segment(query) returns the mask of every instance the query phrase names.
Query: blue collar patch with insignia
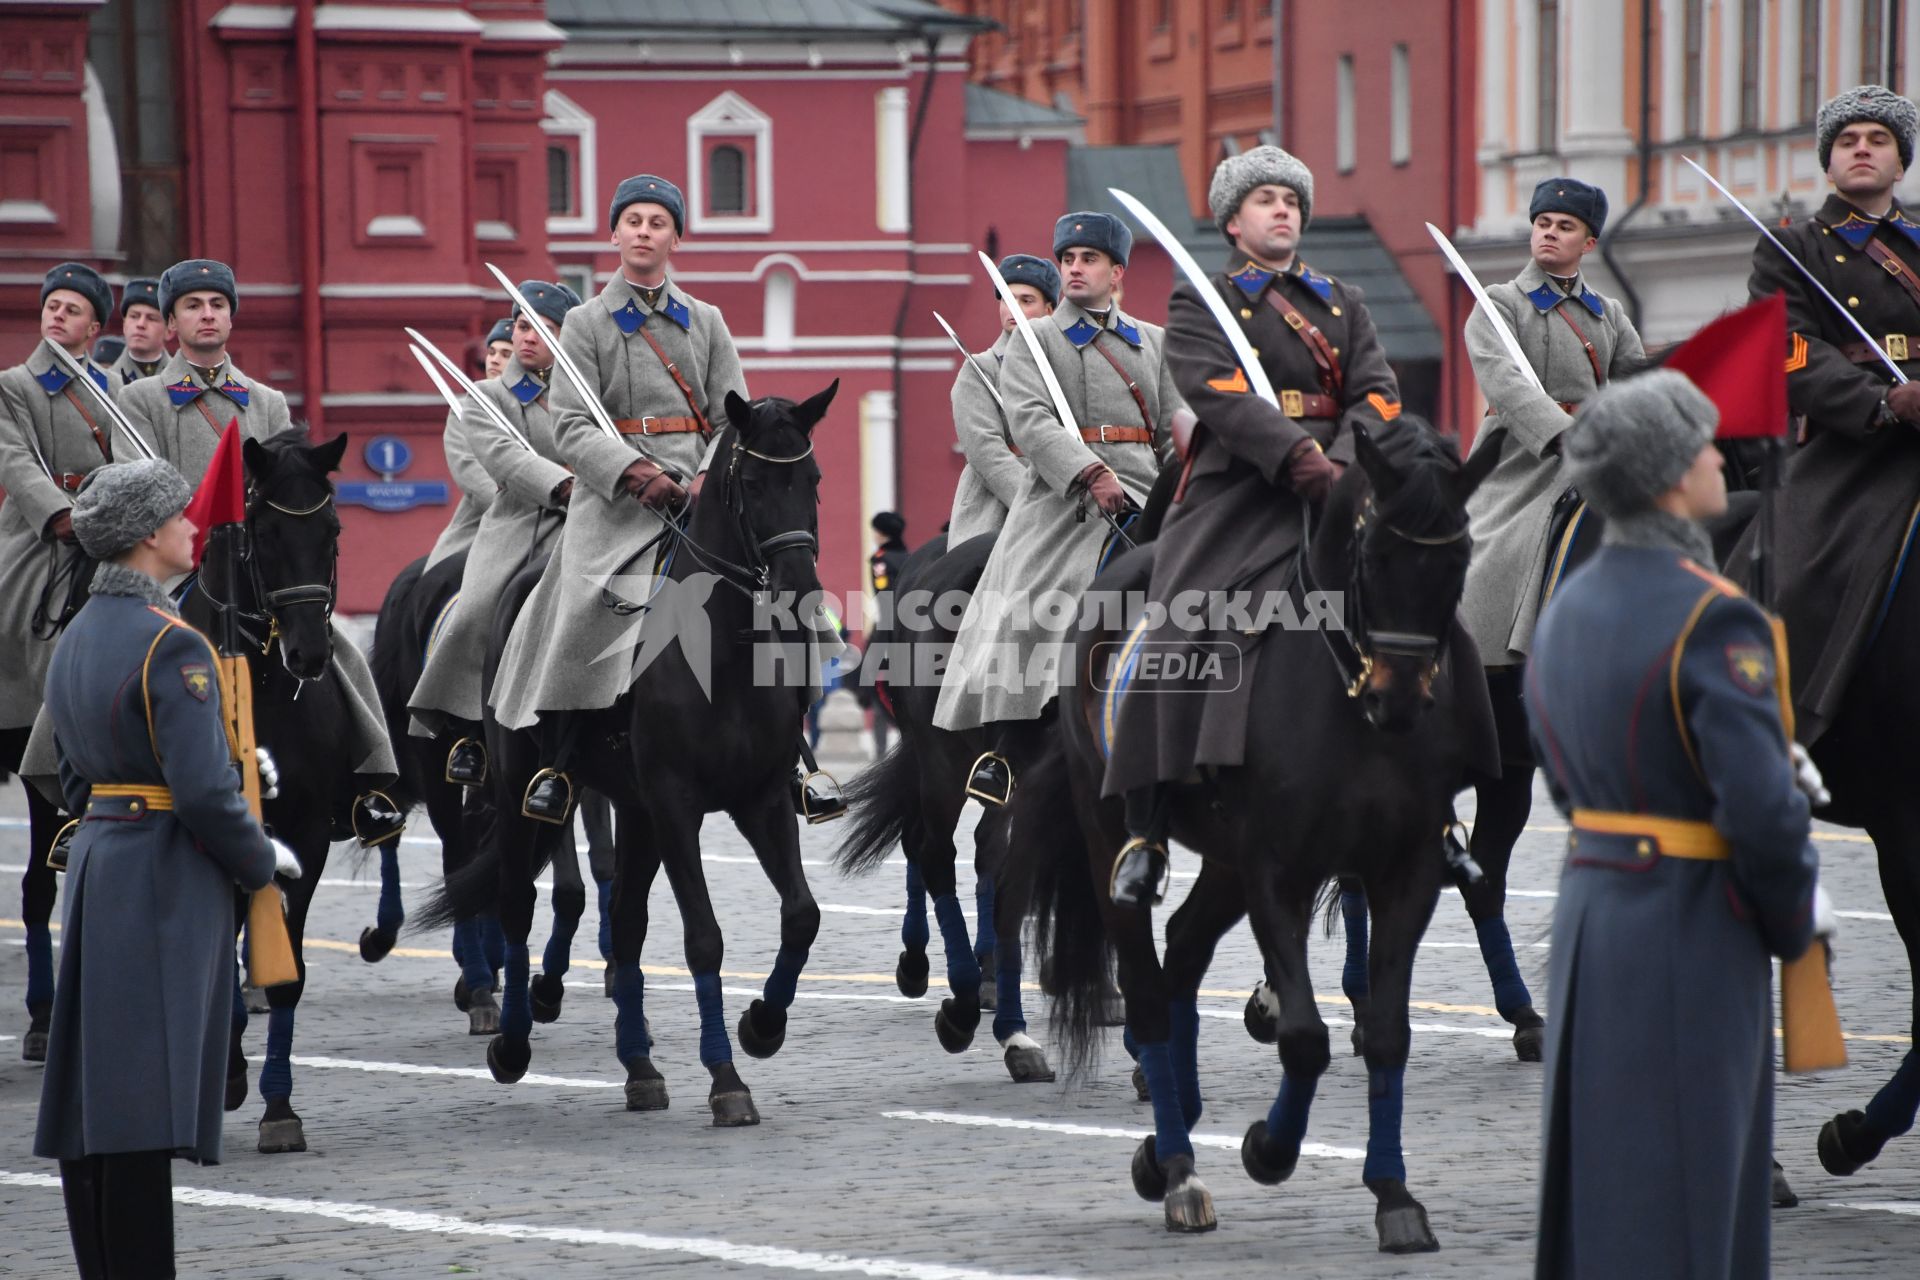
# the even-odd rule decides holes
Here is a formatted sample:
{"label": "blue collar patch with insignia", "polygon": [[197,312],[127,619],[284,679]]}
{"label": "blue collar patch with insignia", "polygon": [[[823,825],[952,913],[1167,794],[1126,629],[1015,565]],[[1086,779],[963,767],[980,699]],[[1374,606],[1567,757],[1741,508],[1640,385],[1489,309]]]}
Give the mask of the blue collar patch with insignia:
{"label": "blue collar patch with insignia", "polygon": [[1315,292],[1323,302],[1331,303],[1332,283],[1330,279],[1313,271],[1303,263],[1296,262],[1295,270],[1291,273]]}
{"label": "blue collar patch with insignia", "polygon": [[1063,331],[1065,337],[1077,348],[1083,348],[1096,339],[1101,330],[1101,326],[1095,324],[1083,315],[1076,319],[1074,323]]}
{"label": "blue collar patch with insignia", "polygon": [[249,390],[230,376],[219,386],[218,390],[243,409],[248,408],[250,395]]}
{"label": "blue collar patch with insignia", "polygon": [[[1542,314],[1551,312],[1560,301],[1572,295],[1563,294],[1550,280],[1526,294],[1528,298]],[[1582,283],[1576,299],[1597,318],[1604,318],[1605,310],[1604,299],[1596,292]]]}
{"label": "blue collar patch with insignia", "polygon": [[1229,277],[1242,293],[1250,299],[1257,299],[1276,274],[1249,262],[1239,271]]}
{"label": "blue collar patch with insignia", "polygon": [[690,311],[685,302],[668,291],[663,297],[663,302],[658,311],[684,330],[690,331],[691,321]]}
{"label": "blue collar patch with insignia", "polygon": [[36,381],[48,395],[57,395],[67,386],[72,376],[59,366],[54,366],[42,373],[33,375]]}
{"label": "blue collar patch with insignia", "polygon": [[522,405],[530,404],[544,392],[545,388],[530,374],[525,376],[509,389]]}
{"label": "blue collar patch with insignia", "polygon": [[1121,338],[1136,349],[1141,347],[1142,339],[1138,327],[1116,312],[1112,330]]}
{"label": "blue collar patch with insignia", "polygon": [[1872,235],[1877,222],[1867,218],[1855,211],[1850,210],[1846,218],[1832,227],[1833,232],[1838,235],[1856,251],[1862,250]]}
{"label": "blue collar patch with insignia", "polygon": [[197,399],[204,388],[189,376],[165,387],[172,405],[176,409],[183,408]]}
{"label": "blue collar patch with insignia", "polygon": [[1907,236],[1916,246],[1920,246],[1920,223],[1910,218],[1904,210],[1896,206],[1889,215],[1887,221],[1893,226]]}
{"label": "blue collar patch with insignia", "polygon": [[634,299],[629,299],[624,305],[612,312],[612,317],[624,335],[630,336],[645,323],[645,313]]}

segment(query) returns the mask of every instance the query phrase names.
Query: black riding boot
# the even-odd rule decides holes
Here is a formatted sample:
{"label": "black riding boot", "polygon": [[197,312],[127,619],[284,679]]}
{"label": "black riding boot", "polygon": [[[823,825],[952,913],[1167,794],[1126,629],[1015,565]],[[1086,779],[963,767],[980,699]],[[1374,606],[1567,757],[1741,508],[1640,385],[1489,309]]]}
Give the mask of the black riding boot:
{"label": "black riding boot", "polygon": [[354,836],[364,848],[371,848],[400,835],[405,827],[405,813],[384,791],[373,789],[359,794],[352,803],[351,824]]}
{"label": "black riding boot", "polygon": [[548,711],[542,714],[539,729],[543,759],[552,762],[534,774],[523,799],[522,814],[528,818],[556,825],[564,824],[569,818],[574,800],[574,787],[568,771],[577,734],[578,717],[572,713]]}
{"label": "black riding boot", "polygon": [[836,780],[819,768],[810,746],[803,734],[799,746],[799,758],[792,780],[792,795],[796,813],[812,825],[844,817],[848,810]]}
{"label": "black riding boot", "polygon": [[486,781],[488,757],[484,741],[472,736],[463,736],[455,742],[449,752],[445,770],[445,778],[448,783],[463,786],[480,786]]}
{"label": "black riding boot", "polygon": [[966,788],[966,795],[993,807],[1002,807],[1010,802],[1013,783],[1011,768],[1006,758],[993,749],[978,756],[973,765]]}
{"label": "black riding boot", "polygon": [[1167,820],[1164,784],[1152,784],[1127,791],[1123,798],[1125,826],[1129,837],[1116,857],[1110,881],[1110,898],[1116,906],[1142,908],[1157,905],[1163,900],[1165,879],[1168,871]]}

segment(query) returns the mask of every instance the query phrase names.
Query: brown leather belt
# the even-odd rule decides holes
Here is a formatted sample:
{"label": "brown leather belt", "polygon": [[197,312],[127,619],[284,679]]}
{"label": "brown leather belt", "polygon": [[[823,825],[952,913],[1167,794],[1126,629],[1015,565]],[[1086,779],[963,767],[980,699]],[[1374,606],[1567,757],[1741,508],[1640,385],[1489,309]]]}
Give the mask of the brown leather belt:
{"label": "brown leather belt", "polygon": [[52,478],[58,487],[69,493],[76,492],[87,478],[85,474],[69,473],[59,473]]}
{"label": "brown leather belt", "polygon": [[1839,344],[1837,348],[1841,354],[1853,363],[1865,365],[1877,365],[1889,357],[1897,362],[1920,358],[1920,335],[1886,334],[1878,345],[1864,342]]}
{"label": "brown leather belt", "polygon": [[1340,417],[1340,405],[1330,394],[1308,393],[1290,390],[1281,390],[1278,394],[1281,411],[1289,418],[1297,420],[1309,420],[1320,419],[1335,420]]}
{"label": "brown leather belt", "polygon": [[1018,457],[1024,456],[1020,448],[1015,444],[1009,442],[1007,445],[1008,450],[1013,456]]}
{"label": "brown leather belt", "polygon": [[1153,432],[1144,426],[1102,425],[1093,427],[1083,427],[1079,429],[1080,436],[1085,443],[1129,444],[1152,444]]}
{"label": "brown leather belt", "polygon": [[673,417],[646,416],[636,419],[614,419],[615,428],[622,434],[647,436],[702,431],[702,424],[698,419],[686,416]]}

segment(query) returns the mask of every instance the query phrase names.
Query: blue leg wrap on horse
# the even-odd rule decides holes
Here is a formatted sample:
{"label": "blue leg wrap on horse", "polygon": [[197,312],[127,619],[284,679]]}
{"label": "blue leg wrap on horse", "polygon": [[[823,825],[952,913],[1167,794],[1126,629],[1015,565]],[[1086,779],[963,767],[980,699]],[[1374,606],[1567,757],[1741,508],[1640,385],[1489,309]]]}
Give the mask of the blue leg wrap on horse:
{"label": "blue leg wrap on horse", "polygon": [[993,1031],[997,1040],[1004,1040],[1015,1033],[1027,1031],[1020,985],[1023,961],[1022,949],[1016,933],[996,949],[997,968],[995,978],[996,1001]]}
{"label": "blue leg wrap on horse", "polygon": [[1368,925],[1367,902],[1364,891],[1349,890],[1341,892],[1341,907],[1347,944],[1346,960],[1342,976],[1342,988],[1349,1000],[1364,999],[1368,993]]}
{"label": "blue leg wrap on horse", "polygon": [[613,953],[612,942],[612,904],[613,882],[608,880],[597,882],[599,917],[598,948],[603,960],[610,961]]}
{"label": "blue leg wrap on horse", "polygon": [[529,1036],[532,1023],[529,992],[530,956],[526,945],[512,945],[507,950],[503,988],[500,1007],[500,1031],[505,1035],[522,1038]]}
{"label": "blue leg wrap on horse", "polygon": [[1170,1047],[1167,1043],[1141,1045],[1139,1061],[1151,1094],[1155,1125],[1155,1155],[1161,1162],[1178,1155],[1192,1156],[1193,1148],[1177,1096],[1178,1090]]}
{"label": "blue leg wrap on horse", "polygon": [[486,960],[490,973],[499,971],[505,964],[507,944],[503,929],[497,915],[490,914],[481,918],[481,932]]}
{"label": "blue leg wrap on horse", "polygon": [[293,1007],[272,1008],[269,1013],[266,1058],[260,1077],[259,1086],[262,1097],[266,1099],[284,1099],[290,1096],[292,1084],[290,1059],[296,1012]]}
{"label": "blue leg wrap on horse", "polygon": [[404,922],[405,916],[401,897],[400,872],[397,840],[380,847],[380,890],[376,912],[376,926],[383,931],[397,931]]}
{"label": "blue leg wrap on horse", "polygon": [[477,922],[469,921],[455,921],[452,931],[451,952],[457,966],[464,974],[468,941],[474,932]]}
{"label": "blue leg wrap on horse", "polygon": [[946,894],[935,899],[934,906],[944,945],[949,986],[956,996],[970,993],[976,1000],[981,974],[980,965],[972,950],[968,927],[956,894]]}
{"label": "blue leg wrap on horse", "polygon": [[[570,968],[571,949],[584,908],[583,897],[569,903],[557,891],[554,900],[555,911],[552,931],[543,953],[543,972],[552,977],[563,977]],[[578,907],[572,911],[568,907]]]}
{"label": "blue leg wrap on horse", "polygon": [[907,903],[901,931],[901,941],[908,951],[925,952],[930,936],[926,913],[926,896],[923,879],[916,863],[908,862],[906,870],[906,885]]}
{"label": "blue leg wrap on horse", "polygon": [[974,945],[976,956],[983,959],[997,950],[997,934],[995,918],[995,888],[991,875],[982,875],[977,878],[976,895],[976,925]]}
{"label": "blue leg wrap on horse", "polygon": [[709,1067],[732,1061],[731,1044],[726,1025],[720,979],[717,973],[694,975],[694,987],[701,1022],[700,1043],[700,1058],[703,1065]]}
{"label": "blue leg wrap on horse", "polygon": [[1520,1009],[1531,1006],[1531,995],[1520,974],[1508,927],[1503,917],[1493,917],[1474,922],[1481,952],[1493,986],[1496,1008],[1503,1017],[1510,1021]]}
{"label": "blue leg wrap on horse", "polygon": [[[489,964],[482,938],[483,924],[479,919],[456,924],[456,951],[460,956],[460,969],[470,991],[487,991],[495,988],[495,974],[493,966]],[[464,929],[464,940],[460,935]]]}
{"label": "blue leg wrap on horse", "polygon": [[1122,1039],[1123,1047],[1127,1053],[1137,1064],[1140,1060],[1140,1048],[1130,1025],[1124,1026]]}
{"label": "blue leg wrap on horse", "polygon": [[50,1006],[54,999],[54,968],[51,944],[51,928],[46,924],[38,924],[29,929],[26,941],[28,971],[26,987],[26,1004],[29,1011]]}
{"label": "blue leg wrap on horse", "polygon": [[613,997],[616,1008],[616,1051],[618,1059],[624,1063],[632,1059],[651,1057],[651,1040],[646,1029],[644,1013],[644,978],[637,961],[616,966]]}
{"label": "blue leg wrap on horse", "polygon": [[1892,1080],[1880,1089],[1865,1109],[1866,1123],[1873,1132],[1888,1138],[1905,1134],[1913,1125],[1917,1109],[1920,1105],[1920,1049],[1909,1049]]}
{"label": "blue leg wrap on horse", "polygon": [[1170,1049],[1178,1091],[1178,1098],[1187,1127],[1191,1129],[1200,1119],[1203,1107],[1197,1070],[1197,1042],[1199,1027],[1199,1016],[1195,999],[1175,999],[1169,1006],[1171,1036]]}
{"label": "blue leg wrap on horse", "polygon": [[1367,1181],[1386,1179],[1405,1181],[1405,1169],[1401,1141],[1403,1102],[1402,1093],[1405,1069],[1404,1065],[1370,1070],[1368,1091],[1369,1105],[1369,1133],[1362,1178]]}
{"label": "blue leg wrap on horse", "polygon": [[789,1008],[795,997],[798,978],[809,956],[809,949],[783,943],[777,953],[775,962],[763,988],[763,998],[767,1004],[779,1009]]}
{"label": "blue leg wrap on horse", "polygon": [[1267,1127],[1270,1140],[1296,1155],[1304,1138],[1311,1108],[1317,1088],[1318,1077],[1299,1079],[1284,1073],[1281,1085],[1267,1120]]}

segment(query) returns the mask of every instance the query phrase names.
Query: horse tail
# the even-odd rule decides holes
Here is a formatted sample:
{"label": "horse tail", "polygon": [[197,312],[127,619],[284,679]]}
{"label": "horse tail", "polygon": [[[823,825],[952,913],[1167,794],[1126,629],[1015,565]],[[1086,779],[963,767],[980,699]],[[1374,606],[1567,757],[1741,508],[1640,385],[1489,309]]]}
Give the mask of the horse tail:
{"label": "horse tail", "polygon": [[415,930],[444,927],[490,914],[497,910],[499,898],[500,858],[495,837],[496,823],[466,863],[446,875],[421,908],[408,918],[407,924]]}
{"label": "horse tail", "polygon": [[906,832],[921,820],[919,761],[904,736],[879,761],[862,772],[845,788],[844,797],[850,810],[851,830],[833,860],[842,875],[866,874],[880,866],[903,839]]}
{"label": "horse tail", "polygon": [[1073,804],[1061,802],[1071,791],[1066,752],[1055,744],[1026,768],[1013,800],[1006,874],[1029,904],[1037,963],[1053,999],[1050,1035],[1064,1050],[1070,1079],[1084,1076],[1095,1064],[1103,1037],[1113,945],[1106,931],[1082,831]]}

